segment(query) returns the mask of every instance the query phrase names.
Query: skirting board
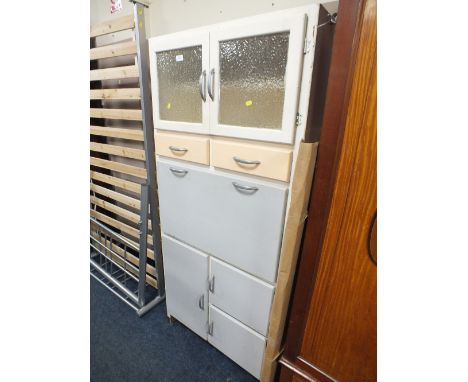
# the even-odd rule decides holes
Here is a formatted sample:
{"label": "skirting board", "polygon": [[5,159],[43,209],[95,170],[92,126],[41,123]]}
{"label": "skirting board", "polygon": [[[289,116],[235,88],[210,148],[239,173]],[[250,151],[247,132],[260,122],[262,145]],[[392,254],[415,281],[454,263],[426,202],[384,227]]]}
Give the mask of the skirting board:
{"label": "skirting board", "polygon": [[304,225],[307,215],[307,209],[317,154],[318,143],[300,143],[294,176],[291,189],[291,202],[284,232],[277,278],[276,292],[274,296],[271,310],[266,349],[264,354],[260,382],[272,382],[276,369],[288,308],[295,271]]}

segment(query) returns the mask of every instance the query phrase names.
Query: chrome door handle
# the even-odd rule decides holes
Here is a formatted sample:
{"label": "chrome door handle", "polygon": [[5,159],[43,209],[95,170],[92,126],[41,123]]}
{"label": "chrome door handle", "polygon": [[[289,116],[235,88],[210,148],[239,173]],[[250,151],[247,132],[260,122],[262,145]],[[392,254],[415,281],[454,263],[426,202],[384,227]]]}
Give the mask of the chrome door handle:
{"label": "chrome door handle", "polygon": [[172,168],[170,168],[170,171],[177,175],[183,175],[183,176],[187,174],[188,172],[187,170],[183,170]]}
{"label": "chrome door handle", "polygon": [[213,336],[213,322],[212,322],[208,324],[208,332],[207,330],[208,335]]}
{"label": "chrome door handle", "polygon": [[208,286],[209,292],[214,293],[215,278],[214,274],[211,279],[210,281],[209,279]]}
{"label": "chrome door handle", "polygon": [[181,148],[174,146],[170,145],[172,146],[169,146],[169,149],[174,152],[184,152],[184,153],[188,151],[189,150],[185,148]]}
{"label": "chrome door handle", "polygon": [[211,99],[214,101],[213,87],[214,83],[215,70],[214,68],[210,70],[210,73],[208,81],[208,93]]}
{"label": "chrome door handle", "polygon": [[251,165],[257,165],[261,164],[261,162],[257,160],[248,160],[242,159],[236,156],[234,156],[233,159],[235,161],[238,163],[242,164]]}
{"label": "chrome door handle", "polygon": [[258,191],[258,187],[248,186],[241,185],[235,182],[232,182],[233,186],[237,189],[243,191],[255,192]]}
{"label": "chrome door handle", "polygon": [[198,303],[199,308],[202,310],[204,310],[204,295],[203,295],[201,296],[200,297]]}
{"label": "chrome door handle", "polygon": [[200,95],[204,103],[205,101],[206,103],[206,70],[203,70],[201,76],[200,74],[199,83],[199,89]]}

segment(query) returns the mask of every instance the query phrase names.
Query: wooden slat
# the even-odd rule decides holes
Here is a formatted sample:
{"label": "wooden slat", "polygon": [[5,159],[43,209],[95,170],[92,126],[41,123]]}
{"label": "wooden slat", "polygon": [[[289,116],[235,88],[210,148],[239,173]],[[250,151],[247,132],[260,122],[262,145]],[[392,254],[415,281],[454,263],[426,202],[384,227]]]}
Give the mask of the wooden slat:
{"label": "wooden slat", "polygon": [[133,129],[110,127],[96,126],[90,125],[90,134],[94,135],[110,137],[132,140],[140,141],[144,141],[144,137],[142,129]]}
{"label": "wooden slat", "polygon": [[[147,283],[151,285],[155,288],[157,289],[157,280],[152,277],[147,273],[145,279]],[[113,259],[115,261],[120,265],[123,266],[125,262],[123,259],[114,256]],[[138,277],[139,275],[138,271],[132,268],[128,267],[127,269],[136,276]],[[129,259],[132,264],[134,258],[138,264],[138,258],[137,258],[133,256],[131,257],[127,255],[128,261]],[[148,273],[148,269],[149,265],[147,265],[146,270]]]}
{"label": "wooden slat", "polygon": [[95,142],[90,142],[90,150],[92,151],[109,154],[128,158],[141,160],[145,160],[145,154],[144,150],[115,145],[104,144]]}
{"label": "wooden slat", "polygon": [[117,88],[113,89],[90,89],[90,99],[95,100],[140,100],[141,96],[140,95],[140,88]]}
{"label": "wooden slat", "polygon": [[[96,211],[92,209],[90,209],[91,216],[115,228],[120,230],[137,239],[139,239],[139,232],[137,229],[130,226],[126,224],[112,218],[102,213]],[[147,242],[153,246],[153,241],[151,236],[147,234]]]}
{"label": "wooden slat", "polygon": [[122,194],[120,193],[92,183],[90,185],[90,190],[99,194],[105,196],[122,203],[128,206],[136,209],[140,209],[141,204],[139,200]]}
{"label": "wooden slat", "polygon": [[[140,220],[140,215],[118,206],[94,196],[90,197],[91,203],[104,209],[108,211],[116,214],[136,224],[138,224]],[[152,229],[151,221],[149,219],[148,224],[148,229]]]}
{"label": "wooden slat", "polygon": [[147,178],[147,174],[146,169],[107,160],[93,157],[90,157],[90,164],[99,167],[115,171],[145,179]]}
{"label": "wooden slat", "polygon": [[142,111],[138,109],[117,109],[95,108],[90,108],[90,117],[95,118],[101,118],[116,119],[129,120],[142,121]]}
{"label": "wooden slat", "polygon": [[106,58],[122,56],[134,54],[137,52],[137,47],[135,41],[128,41],[126,42],[118,43],[94,48],[90,49],[90,60],[93,60]]}
{"label": "wooden slat", "polygon": [[134,28],[134,19],[133,15],[128,15],[130,16],[126,16],[112,20],[106,21],[95,25],[90,27],[90,36],[91,38],[106,34]]}
{"label": "wooden slat", "polygon": [[90,81],[106,80],[115,79],[121,79],[138,77],[139,73],[138,66],[134,65],[124,66],[111,68],[90,70]]}
{"label": "wooden slat", "polygon": [[134,192],[140,194],[141,192],[141,185],[137,183],[132,182],[105,174],[95,171],[90,171],[90,175],[91,179],[100,181],[104,183],[118,187],[122,189]]}

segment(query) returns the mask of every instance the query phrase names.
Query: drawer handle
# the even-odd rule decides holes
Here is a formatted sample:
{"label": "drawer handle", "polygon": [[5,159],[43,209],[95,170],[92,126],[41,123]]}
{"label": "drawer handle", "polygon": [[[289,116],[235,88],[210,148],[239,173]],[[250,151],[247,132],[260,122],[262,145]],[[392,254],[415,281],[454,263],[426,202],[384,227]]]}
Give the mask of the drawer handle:
{"label": "drawer handle", "polygon": [[172,168],[170,168],[170,171],[176,175],[180,175],[185,176],[188,172],[187,170],[183,170]]}
{"label": "drawer handle", "polygon": [[213,322],[212,322],[208,324],[208,332],[207,330],[208,335],[213,336]]}
{"label": "drawer handle", "polygon": [[261,162],[257,160],[247,160],[240,158],[236,156],[234,156],[233,159],[238,163],[248,165],[257,165],[261,164]]}
{"label": "drawer handle", "polygon": [[232,182],[233,186],[237,189],[241,191],[255,192],[258,191],[258,187],[248,186],[241,185],[235,182]]}
{"label": "drawer handle", "polygon": [[213,275],[211,279],[210,281],[209,279],[208,286],[209,292],[214,293],[215,280],[215,276]]}
{"label": "drawer handle", "polygon": [[174,152],[181,152],[185,153],[189,150],[185,148],[181,148],[174,146],[169,146],[169,149]]}
{"label": "drawer handle", "polygon": [[204,295],[201,295],[198,302],[198,305],[201,310],[204,310]]}

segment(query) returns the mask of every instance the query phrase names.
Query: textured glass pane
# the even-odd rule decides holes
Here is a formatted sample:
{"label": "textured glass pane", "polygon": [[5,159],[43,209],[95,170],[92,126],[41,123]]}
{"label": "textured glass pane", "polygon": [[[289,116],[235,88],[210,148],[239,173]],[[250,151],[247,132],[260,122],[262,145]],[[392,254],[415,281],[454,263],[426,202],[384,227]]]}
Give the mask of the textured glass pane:
{"label": "textured glass pane", "polygon": [[258,36],[219,42],[220,58],[220,92],[219,123],[229,125],[275,129],[281,129],[284,98],[285,72],[287,60],[289,32]]}
{"label": "textured glass pane", "polygon": [[157,53],[157,68],[159,88],[159,109],[160,119],[172,121],[202,123],[202,101],[199,92],[198,82],[202,69],[202,46],[191,47],[161,52]]}

